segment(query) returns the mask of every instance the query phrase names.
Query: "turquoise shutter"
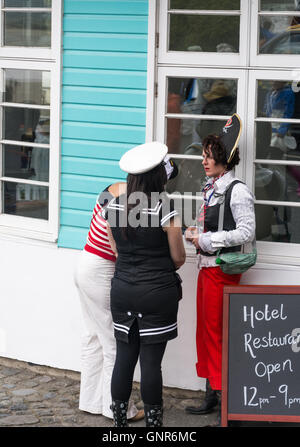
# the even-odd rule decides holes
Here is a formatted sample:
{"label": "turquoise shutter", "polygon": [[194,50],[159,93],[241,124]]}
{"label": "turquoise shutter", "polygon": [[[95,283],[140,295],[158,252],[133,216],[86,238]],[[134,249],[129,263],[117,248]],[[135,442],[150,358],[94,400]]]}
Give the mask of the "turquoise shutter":
{"label": "turquoise shutter", "polygon": [[111,183],[126,179],[125,175],[118,166],[118,162],[123,153],[132,147],[145,141],[147,57],[148,1],[138,0],[132,1],[64,0],[63,41],[62,132],[61,159],[61,204],[59,246],[80,249],[84,246],[94,205],[98,193]]}

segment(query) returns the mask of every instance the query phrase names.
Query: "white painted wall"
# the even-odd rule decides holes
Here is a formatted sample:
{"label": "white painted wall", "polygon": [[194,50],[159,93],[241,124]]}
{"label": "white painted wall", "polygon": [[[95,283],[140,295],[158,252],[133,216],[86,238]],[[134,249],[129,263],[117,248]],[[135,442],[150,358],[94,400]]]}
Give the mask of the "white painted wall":
{"label": "white painted wall", "polygon": [[[54,244],[41,243],[28,240],[7,237],[0,239],[1,248],[0,267],[1,276],[0,287],[0,356],[16,359],[59,368],[80,371],[80,343],[82,324],[79,301],[73,281],[73,272],[79,251],[59,248]],[[163,362],[164,385],[196,390],[203,389],[204,381],[196,376],[195,368],[196,358],[195,333],[196,323],[196,283],[197,271],[194,258],[188,255],[187,261],[181,270],[183,280],[184,296],[180,304],[179,319],[179,337],[169,342]],[[286,267],[279,265],[258,264],[244,275],[242,283],[247,284],[300,284],[300,267]],[[140,376],[137,370],[135,379]]]}

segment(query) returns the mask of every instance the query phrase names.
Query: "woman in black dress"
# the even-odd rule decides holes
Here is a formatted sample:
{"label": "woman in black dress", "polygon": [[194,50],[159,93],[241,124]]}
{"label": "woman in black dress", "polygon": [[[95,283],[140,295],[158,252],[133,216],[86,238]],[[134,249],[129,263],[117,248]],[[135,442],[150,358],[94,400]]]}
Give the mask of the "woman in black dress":
{"label": "woman in black dress", "polygon": [[139,358],[141,370],[141,393],[145,408],[146,426],[162,426],[162,385],[161,364],[167,342],[177,336],[177,316],[179,296],[178,278],[175,272],[185,261],[185,255],[179,218],[171,200],[164,194],[164,188],[168,177],[166,168],[170,167],[170,162],[164,162],[168,147],[156,142],[139,146],[127,152],[120,161],[120,167],[128,173],[127,184],[127,194],[111,201],[107,207],[108,230],[110,241],[118,254],[115,273],[112,281],[111,298],[111,305],[117,348],[117,352],[111,386],[115,426],[122,427],[127,425],[126,413],[128,401],[131,393],[134,370]]}

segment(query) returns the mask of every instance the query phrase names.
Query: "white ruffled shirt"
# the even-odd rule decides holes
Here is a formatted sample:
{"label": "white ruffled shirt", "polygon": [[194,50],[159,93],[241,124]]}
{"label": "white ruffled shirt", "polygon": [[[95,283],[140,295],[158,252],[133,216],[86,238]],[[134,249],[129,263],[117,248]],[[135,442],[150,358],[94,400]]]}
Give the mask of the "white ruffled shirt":
{"label": "white ruffled shirt", "polygon": [[[199,244],[202,250],[212,254],[222,247],[228,247],[242,245],[253,241],[255,237],[255,225],[254,196],[245,183],[236,183],[233,188],[231,195],[230,206],[233,217],[236,224],[236,229],[229,231],[206,232],[199,235]],[[229,171],[217,180],[214,185],[214,192],[209,202],[208,207],[213,206],[219,203],[221,198],[217,195],[223,193],[228,185],[234,181],[239,179],[235,177],[233,172]],[[203,267],[217,267],[216,260],[217,256],[205,256],[198,254],[198,266],[200,270]],[[214,181],[211,178],[208,183]]]}

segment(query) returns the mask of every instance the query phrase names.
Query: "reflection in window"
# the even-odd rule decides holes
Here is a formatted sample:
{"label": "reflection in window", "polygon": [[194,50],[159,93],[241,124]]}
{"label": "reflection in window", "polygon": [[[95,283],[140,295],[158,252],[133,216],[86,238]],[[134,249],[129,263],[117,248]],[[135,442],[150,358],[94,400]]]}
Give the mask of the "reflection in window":
{"label": "reflection in window", "polygon": [[4,101],[7,102],[21,103],[45,105],[50,105],[50,72],[35,70],[28,70],[6,69],[5,72],[5,84]]}
{"label": "reflection in window", "polygon": [[[48,219],[48,186],[39,182],[49,183],[50,129],[50,73],[37,70],[26,70],[4,69],[5,90],[4,97],[5,102],[2,106],[2,132],[5,142],[2,146],[2,177],[11,178],[11,181],[3,181],[3,199],[2,212],[27,217],[32,217],[42,219]],[[24,107],[19,105],[24,103]]]}
{"label": "reflection in window", "polygon": [[211,1],[203,0],[170,0],[170,9],[178,9],[185,10],[183,9],[192,10],[240,10],[240,0],[223,0],[220,7],[220,0],[209,0]]}
{"label": "reflection in window", "polygon": [[169,51],[192,51],[215,52],[231,52],[235,53],[239,52],[239,34],[240,20],[239,16],[203,15],[174,14],[170,14],[170,24]]}
{"label": "reflection in window", "polygon": [[36,143],[49,144],[50,122],[50,110],[15,107],[3,107],[3,117],[4,139],[8,140],[32,142]]}
{"label": "reflection in window", "polygon": [[13,11],[15,12],[4,11],[4,45],[7,46],[36,47],[51,47],[51,12],[29,12]]}
{"label": "reflection in window", "polygon": [[4,182],[4,199],[2,212],[19,216],[48,220],[48,197],[49,196],[48,187],[31,185],[22,183]]}
{"label": "reflection in window", "polygon": [[300,207],[277,206],[256,204],[255,208],[256,216],[256,234],[257,240],[275,242],[296,243],[300,243]]}
{"label": "reflection in window", "polygon": [[[177,95],[179,104],[179,109],[177,113],[199,114],[212,115],[230,115],[236,111],[237,89],[237,81],[233,79],[192,78],[168,78],[168,87],[169,99],[173,96]],[[174,106],[173,101],[169,100],[167,107],[168,113],[174,113],[173,110]]]}
{"label": "reflection in window", "polygon": [[300,166],[290,165],[286,166],[271,164],[270,165],[264,164],[257,164],[255,172],[255,195],[257,200],[281,201],[290,202],[300,202]]}
{"label": "reflection in window", "polygon": [[[175,178],[168,181],[167,187],[167,191],[170,193],[178,192],[181,194],[185,193],[190,195],[194,195],[200,192],[204,185],[205,177],[205,172],[202,165],[202,160],[191,159],[185,158],[187,159],[174,159],[178,168],[178,174]],[[195,143],[190,146],[185,155],[202,155],[202,145]]]}
{"label": "reflection in window", "polygon": [[259,54],[300,54],[300,16],[268,16],[259,16],[259,23],[260,27],[259,32]]}
{"label": "reflection in window", "polygon": [[282,80],[264,81],[258,81],[257,96],[257,117],[276,118],[275,122],[257,122],[257,158],[282,159],[289,159],[291,160],[300,155],[300,141],[299,124],[293,123],[282,122],[281,119],[300,119],[300,92],[293,92],[292,83],[287,81]]}
{"label": "reflection in window", "polygon": [[4,7],[7,8],[13,7],[14,8],[26,8],[24,7],[31,8],[51,8],[52,0],[4,0]]}
{"label": "reflection in window", "polygon": [[260,0],[260,10],[263,11],[300,11],[300,1],[298,0]]}
{"label": "reflection in window", "polygon": [[3,159],[4,176],[9,177],[27,179],[48,182],[49,180],[49,149],[41,147],[20,146],[8,145],[3,145]]}
{"label": "reflection in window", "polygon": [[256,122],[256,158],[259,159],[287,160],[292,161],[300,161],[300,124],[292,123],[289,128],[288,133],[285,137],[278,139],[274,137],[272,138],[272,124],[268,122]]}
{"label": "reflection in window", "polygon": [[227,120],[200,120],[167,118],[167,139],[166,143],[170,153],[179,154],[188,154],[190,150],[190,146],[194,143],[201,143],[208,134],[220,134]]}

